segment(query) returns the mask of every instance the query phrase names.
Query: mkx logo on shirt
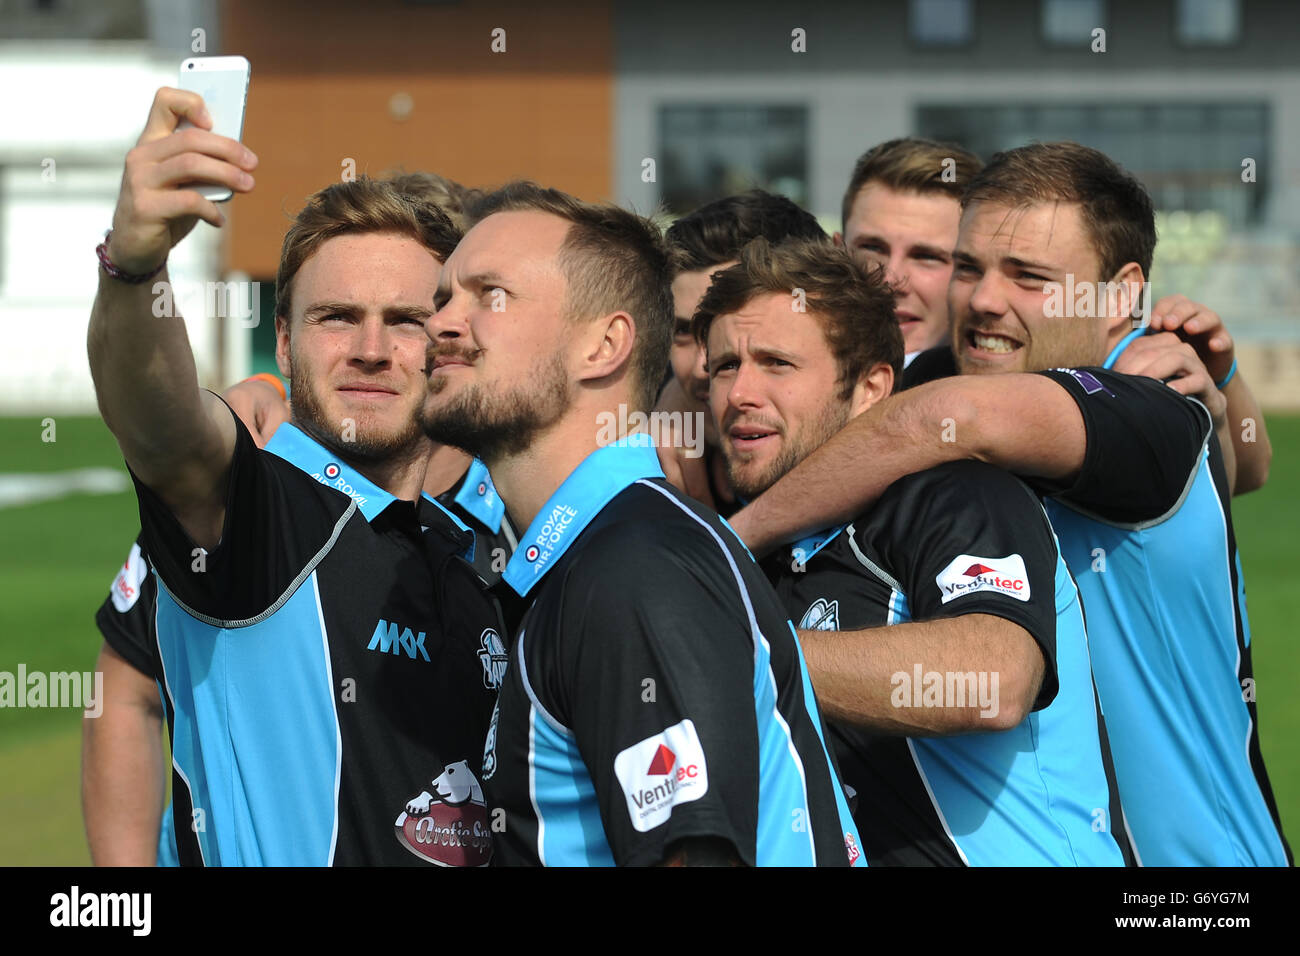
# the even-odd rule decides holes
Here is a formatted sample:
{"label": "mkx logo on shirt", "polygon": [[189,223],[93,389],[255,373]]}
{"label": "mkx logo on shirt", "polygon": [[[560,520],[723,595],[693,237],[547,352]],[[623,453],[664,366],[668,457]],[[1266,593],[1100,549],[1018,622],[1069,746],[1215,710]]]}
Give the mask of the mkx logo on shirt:
{"label": "mkx logo on shirt", "polygon": [[426,632],[421,631],[416,636],[409,627],[399,630],[399,625],[380,619],[369,643],[367,649],[397,655],[403,652],[413,660],[420,658],[427,662],[432,662],[424,646]]}
{"label": "mkx logo on shirt", "polygon": [[621,751],[614,759],[614,770],[626,797],[632,825],[639,832],[646,832],[668,821],[675,805],[700,799],[708,792],[708,777],[705,756],[693,723],[689,718]]}
{"label": "mkx logo on shirt", "polygon": [[956,557],[936,578],[936,582],[941,591],[943,604],[969,594],[990,591],[1003,594],[1026,603],[1030,598],[1030,587],[1023,558],[1017,553],[1001,558],[987,558],[963,554]]}

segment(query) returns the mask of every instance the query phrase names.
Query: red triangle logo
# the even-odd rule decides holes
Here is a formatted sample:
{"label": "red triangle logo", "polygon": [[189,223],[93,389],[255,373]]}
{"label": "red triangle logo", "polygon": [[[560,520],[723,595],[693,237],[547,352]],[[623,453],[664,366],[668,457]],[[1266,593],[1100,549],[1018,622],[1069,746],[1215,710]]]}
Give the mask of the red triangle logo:
{"label": "red triangle logo", "polygon": [[964,573],[965,576],[975,577],[981,574],[990,573],[996,573],[994,569],[987,566],[981,563],[974,563]]}
{"label": "red triangle logo", "polygon": [[675,754],[663,744],[660,744],[647,771],[647,775],[666,775],[671,772],[676,760]]}

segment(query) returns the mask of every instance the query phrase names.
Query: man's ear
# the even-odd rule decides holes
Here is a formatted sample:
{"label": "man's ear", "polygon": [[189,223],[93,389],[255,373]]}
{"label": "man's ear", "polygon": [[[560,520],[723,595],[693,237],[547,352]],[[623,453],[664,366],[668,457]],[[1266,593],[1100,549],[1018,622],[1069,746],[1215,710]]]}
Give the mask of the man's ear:
{"label": "man's ear", "polygon": [[838,231],[835,231],[832,236],[834,245],[840,248],[844,248],[844,241],[842,233]]}
{"label": "man's ear", "polygon": [[893,390],[895,377],[892,366],[881,361],[862,374],[855,386],[851,398],[850,416],[855,417],[890,395]]}
{"label": "man's ear", "polygon": [[[1134,262],[1129,262],[1123,266],[1109,282],[1105,306],[1108,311],[1107,320],[1107,333],[1112,334],[1119,328],[1129,329],[1138,309],[1143,305],[1146,282],[1141,266]],[[1149,320],[1149,316],[1142,315],[1143,325]]]}
{"label": "man's ear", "polygon": [[617,311],[590,323],[590,330],[581,335],[582,351],[577,377],[579,381],[605,378],[625,369],[634,346],[636,335],[635,322],[627,312]]}
{"label": "man's ear", "polygon": [[289,321],[285,316],[277,315],[275,319],[276,343],[276,361],[282,377],[292,380],[292,369],[289,344]]}

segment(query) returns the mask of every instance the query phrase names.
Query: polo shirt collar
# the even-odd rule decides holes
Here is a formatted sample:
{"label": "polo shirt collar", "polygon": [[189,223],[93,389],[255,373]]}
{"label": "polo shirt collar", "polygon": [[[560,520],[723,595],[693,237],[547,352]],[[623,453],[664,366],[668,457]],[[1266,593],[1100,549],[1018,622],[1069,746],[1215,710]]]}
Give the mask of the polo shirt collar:
{"label": "polo shirt collar", "polygon": [[506,509],[493,484],[486,465],[478,459],[474,458],[462,480],[453,500],[463,509],[474,517],[494,533],[499,533]]}
{"label": "polo shirt collar", "polygon": [[1146,334],[1149,329],[1149,326],[1132,331],[1120,340],[1102,364],[1102,368],[1107,369],[1112,369],[1120,356],[1127,347],[1135,340]]}
{"label": "polo shirt collar", "polygon": [[[377,485],[291,423],[287,422],[280,425],[264,450],[275,454],[323,484],[347,494],[352,498],[367,521],[371,522],[397,498]],[[469,533],[472,541],[473,532],[462,521],[427,494],[422,494],[424,500],[432,504],[460,530]],[[468,554],[472,560],[473,546],[471,542]]]}
{"label": "polo shirt collar", "polygon": [[631,484],[642,478],[663,478],[664,474],[650,436],[644,433],[636,433],[593,452],[579,464],[544,505],[519,541],[519,546],[504,570],[503,579],[521,597],[525,596],[560,558],[571,544],[610,501]]}
{"label": "polo shirt collar", "polygon": [[838,536],[848,527],[848,522],[832,528],[820,531],[794,542],[791,546],[791,559],[801,565],[806,565],[811,559],[815,555]]}

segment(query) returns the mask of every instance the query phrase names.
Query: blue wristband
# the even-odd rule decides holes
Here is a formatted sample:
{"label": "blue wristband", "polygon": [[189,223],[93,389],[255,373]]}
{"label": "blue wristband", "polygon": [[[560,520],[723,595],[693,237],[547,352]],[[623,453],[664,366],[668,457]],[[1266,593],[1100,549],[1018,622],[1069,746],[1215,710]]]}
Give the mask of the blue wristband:
{"label": "blue wristband", "polygon": [[1226,376],[1220,381],[1216,383],[1216,388],[1221,390],[1230,382],[1237,372],[1237,361],[1235,357]]}

